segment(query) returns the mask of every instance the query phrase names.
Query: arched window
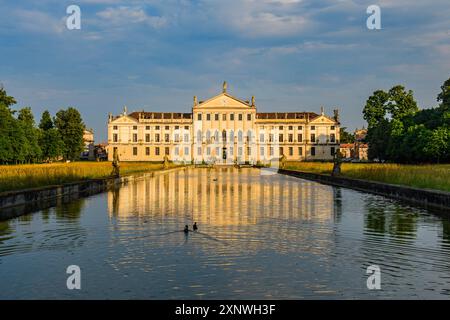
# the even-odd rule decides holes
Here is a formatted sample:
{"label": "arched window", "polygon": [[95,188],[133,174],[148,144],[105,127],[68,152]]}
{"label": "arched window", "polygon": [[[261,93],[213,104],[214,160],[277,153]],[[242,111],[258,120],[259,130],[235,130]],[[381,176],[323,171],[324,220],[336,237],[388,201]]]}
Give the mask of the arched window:
{"label": "arched window", "polygon": [[226,143],[227,139],[227,135],[226,130],[223,130],[222,133],[222,142],[225,143]]}
{"label": "arched window", "polygon": [[200,143],[202,142],[202,132],[203,131],[199,130],[197,132],[197,142]]}
{"label": "arched window", "polygon": [[214,139],[217,144],[219,141],[219,132],[216,130],[214,135]]}
{"label": "arched window", "polygon": [[230,143],[234,143],[234,131],[232,130],[230,130],[229,139]]}
{"label": "arched window", "polygon": [[251,143],[252,141],[252,131],[250,130],[248,130],[247,135],[247,143]]}
{"label": "arched window", "polygon": [[210,143],[211,135],[210,131],[208,130],[207,129],[206,136],[207,143]]}
{"label": "arched window", "polygon": [[239,130],[238,135],[238,142],[242,143],[243,141],[243,135],[242,131]]}

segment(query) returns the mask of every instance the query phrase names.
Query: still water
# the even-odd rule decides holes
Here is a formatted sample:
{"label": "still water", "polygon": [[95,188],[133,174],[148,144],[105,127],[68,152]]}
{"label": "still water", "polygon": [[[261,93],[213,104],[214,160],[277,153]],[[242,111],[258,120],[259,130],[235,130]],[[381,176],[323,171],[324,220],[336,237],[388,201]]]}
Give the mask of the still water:
{"label": "still water", "polygon": [[[429,298],[448,299],[450,295],[450,220],[414,207],[378,196],[281,175],[262,175],[258,169],[189,169],[138,181],[102,194],[0,223],[0,299],[64,299],[68,298],[129,299],[313,299],[380,299],[397,298],[416,299]],[[81,290],[68,290],[66,286],[66,267],[77,264],[81,269]],[[368,290],[366,269],[370,264],[381,267],[381,290]],[[187,235],[180,231],[186,223],[191,227],[195,220],[200,229]]]}

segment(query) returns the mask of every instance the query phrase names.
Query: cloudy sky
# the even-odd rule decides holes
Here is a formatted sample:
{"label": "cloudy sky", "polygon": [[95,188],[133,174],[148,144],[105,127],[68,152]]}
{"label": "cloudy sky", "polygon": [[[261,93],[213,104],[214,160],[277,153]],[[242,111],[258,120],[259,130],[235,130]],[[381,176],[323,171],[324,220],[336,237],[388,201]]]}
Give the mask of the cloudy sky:
{"label": "cloudy sky", "polygon": [[[228,80],[230,93],[245,100],[255,95],[259,111],[319,111],[322,105],[330,115],[333,108],[340,107],[343,125],[353,129],[364,125],[361,110],[368,96],[376,89],[387,89],[396,84],[402,84],[415,92],[415,96],[422,108],[435,106],[439,87],[450,75],[450,0],[239,0],[149,0],[145,1],[99,0],[0,0],[0,82],[18,101],[16,108],[30,105],[38,119],[45,108],[53,113],[62,107],[75,106],[80,110],[87,126],[94,128],[97,142],[105,139],[107,112],[119,113],[126,104],[130,110],[190,112],[194,94],[202,100],[221,92],[221,83]],[[382,14],[382,30],[367,30],[367,7],[373,4],[380,5]],[[81,30],[67,30],[66,25],[66,8],[73,3],[81,8]]]}

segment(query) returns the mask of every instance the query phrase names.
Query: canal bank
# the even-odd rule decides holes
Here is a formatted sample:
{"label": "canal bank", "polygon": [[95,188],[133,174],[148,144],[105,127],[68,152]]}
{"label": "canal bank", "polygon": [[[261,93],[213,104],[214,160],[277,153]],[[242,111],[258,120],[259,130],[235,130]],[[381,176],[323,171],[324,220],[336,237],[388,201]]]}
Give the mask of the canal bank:
{"label": "canal bank", "polygon": [[0,221],[5,220],[25,214],[33,211],[47,208],[79,199],[103,192],[111,188],[124,185],[139,180],[180,170],[184,170],[188,167],[180,167],[176,168],[142,173],[140,174],[130,175],[114,178],[92,179],[60,185],[56,185],[39,188],[34,188],[22,190],[5,192],[0,193]]}
{"label": "canal bank", "polygon": [[343,176],[335,177],[329,175],[305,172],[281,169],[279,169],[277,173],[314,181],[325,184],[330,185],[348,188],[356,190],[375,194],[398,200],[406,201],[418,205],[433,209],[443,210],[447,213],[450,213],[450,192],[409,187],[372,181],[357,179],[342,177]]}

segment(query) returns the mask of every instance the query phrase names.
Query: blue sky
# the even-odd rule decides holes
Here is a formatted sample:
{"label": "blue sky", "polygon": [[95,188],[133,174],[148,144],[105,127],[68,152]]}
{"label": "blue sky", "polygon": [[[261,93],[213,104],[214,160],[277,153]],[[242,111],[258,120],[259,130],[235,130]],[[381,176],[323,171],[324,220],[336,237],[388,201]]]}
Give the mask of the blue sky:
{"label": "blue sky", "polygon": [[[28,0],[0,0],[0,81],[19,102],[15,107],[31,106],[37,119],[46,108],[54,114],[60,107],[75,106],[80,110],[87,126],[94,128],[97,143],[105,139],[107,112],[119,113],[126,104],[130,110],[190,112],[194,94],[203,100],[220,92],[222,81],[227,80],[231,94],[245,100],[255,94],[258,111],[319,111],[322,105],[330,115],[335,107],[340,108],[342,124],[352,129],[364,125],[361,111],[368,96],[376,89],[387,89],[396,84],[402,84],[415,92],[415,96],[422,108],[435,106],[440,86],[450,75],[450,0],[419,1],[415,0],[229,0],[225,1],[153,0],[146,1],[96,0]],[[366,8],[372,4],[380,5],[382,14],[382,30],[371,31],[366,28]],[[67,30],[66,25],[66,9],[71,3],[81,7],[81,30]]]}

